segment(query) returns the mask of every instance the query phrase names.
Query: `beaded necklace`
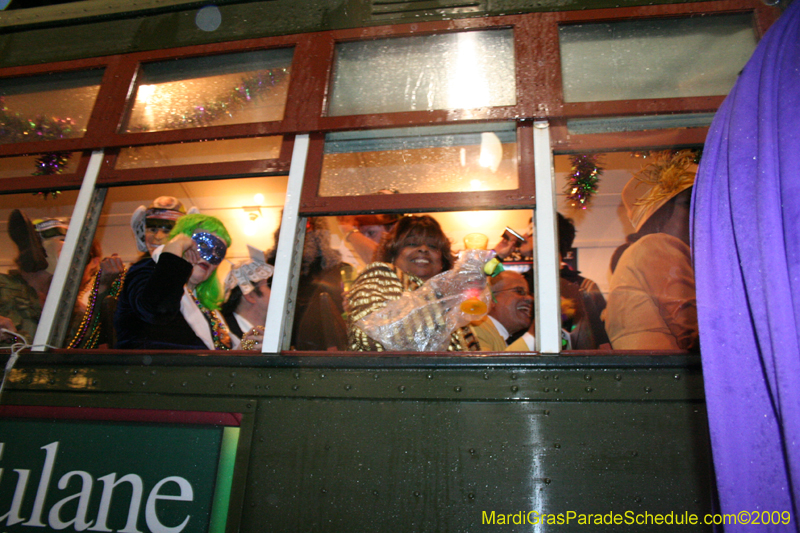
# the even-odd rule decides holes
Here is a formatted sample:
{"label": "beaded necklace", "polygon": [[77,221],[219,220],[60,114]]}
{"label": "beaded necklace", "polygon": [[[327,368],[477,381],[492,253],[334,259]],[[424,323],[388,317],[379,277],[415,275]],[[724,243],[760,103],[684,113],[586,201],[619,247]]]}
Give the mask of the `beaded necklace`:
{"label": "beaded necklace", "polygon": [[195,288],[190,291],[195,303],[203,314],[210,325],[213,343],[216,350],[231,350],[231,345],[230,336],[224,321],[220,319],[216,312],[209,309],[200,302],[197,296]]}
{"label": "beaded necklace", "polygon": [[[96,312],[96,307],[102,268],[99,268],[94,278],[90,299],[79,327],[75,335],[66,348],[72,349],[76,348],[93,349],[97,347],[99,343],[102,331],[102,327],[100,326],[101,312]],[[121,292],[124,284],[125,276],[127,272],[127,267],[112,283],[107,296],[116,299]]]}

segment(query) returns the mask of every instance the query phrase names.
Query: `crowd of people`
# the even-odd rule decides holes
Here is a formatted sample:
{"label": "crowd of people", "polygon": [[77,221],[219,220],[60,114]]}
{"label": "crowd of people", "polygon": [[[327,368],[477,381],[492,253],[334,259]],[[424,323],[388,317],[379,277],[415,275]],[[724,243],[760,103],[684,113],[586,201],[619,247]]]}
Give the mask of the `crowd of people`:
{"label": "crowd of people", "polygon": [[[440,224],[431,216],[368,215],[308,219],[290,345],[295,349],[368,351],[430,349],[455,351],[532,352],[535,348],[534,298],[531,279],[513,270],[483,266],[489,258],[518,259],[532,255],[532,231],[521,237],[506,233],[489,254],[456,255]],[[75,307],[66,346],[73,348],[91,348],[261,351],[277,244],[268,252],[249,247],[250,258],[233,265],[222,284],[216,272],[232,242],[221,220],[186,209],[175,197],[161,197],[135,211],[131,223],[140,257],[127,268],[116,254],[106,257],[94,245]],[[609,297],[566,261],[576,234],[573,223],[558,213],[563,348],[569,350],[698,350],[697,317],[688,229],[689,206],[696,167],[693,151],[656,153],[623,190],[622,198],[634,232],[612,257]],[[9,233],[17,248],[16,269],[0,276],[0,340],[7,342],[19,336],[32,341],[67,228],[66,221],[58,219],[31,220],[15,209],[9,219]]]}

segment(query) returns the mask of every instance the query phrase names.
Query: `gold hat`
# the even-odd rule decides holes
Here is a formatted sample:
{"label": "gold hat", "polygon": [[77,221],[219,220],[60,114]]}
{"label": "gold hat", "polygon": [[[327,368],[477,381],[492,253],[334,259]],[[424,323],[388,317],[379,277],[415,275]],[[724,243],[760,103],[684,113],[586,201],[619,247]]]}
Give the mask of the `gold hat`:
{"label": "gold hat", "polygon": [[636,232],[640,231],[646,221],[670,200],[693,185],[697,171],[696,154],[693,150],[682,150],[677,152],[667,151],[655,152],[650,155],[652,159],[627,183],[622,192],[622,199],[627,211],[628,216]]}

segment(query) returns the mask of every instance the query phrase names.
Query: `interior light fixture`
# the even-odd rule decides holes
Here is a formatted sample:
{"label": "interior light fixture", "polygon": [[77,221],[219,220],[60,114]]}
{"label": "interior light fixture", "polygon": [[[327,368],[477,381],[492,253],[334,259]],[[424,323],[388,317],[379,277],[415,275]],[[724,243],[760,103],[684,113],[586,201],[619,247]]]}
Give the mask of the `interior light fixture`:
{"label": "interior light fixture", "polygon": [[262,216],[260,207],[256,206],[245,206],[242,208],[246,218],[243,228],[244,235],[251,236],[256,235],[258,228],[258,221]]}

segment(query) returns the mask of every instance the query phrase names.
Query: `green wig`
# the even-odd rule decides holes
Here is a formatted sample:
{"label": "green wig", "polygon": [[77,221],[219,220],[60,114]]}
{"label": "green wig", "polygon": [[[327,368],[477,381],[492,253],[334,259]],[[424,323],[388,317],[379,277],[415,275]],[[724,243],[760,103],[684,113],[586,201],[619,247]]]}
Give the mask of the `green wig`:
{"label": "green wig", "polygon": [[[233,241],[222,222],[218,219],[209,215],[197,214],[188,214],[178,219],[170,234],[170,239],[181,233],[191,237],[196,230],[200,229],[218,235],[229,247]],[[196,290],[197,298],[203,305],[209,309],[214,310],[218,309],[223,299],[223,290],[215,272],[208,279],[197,285]]]}

